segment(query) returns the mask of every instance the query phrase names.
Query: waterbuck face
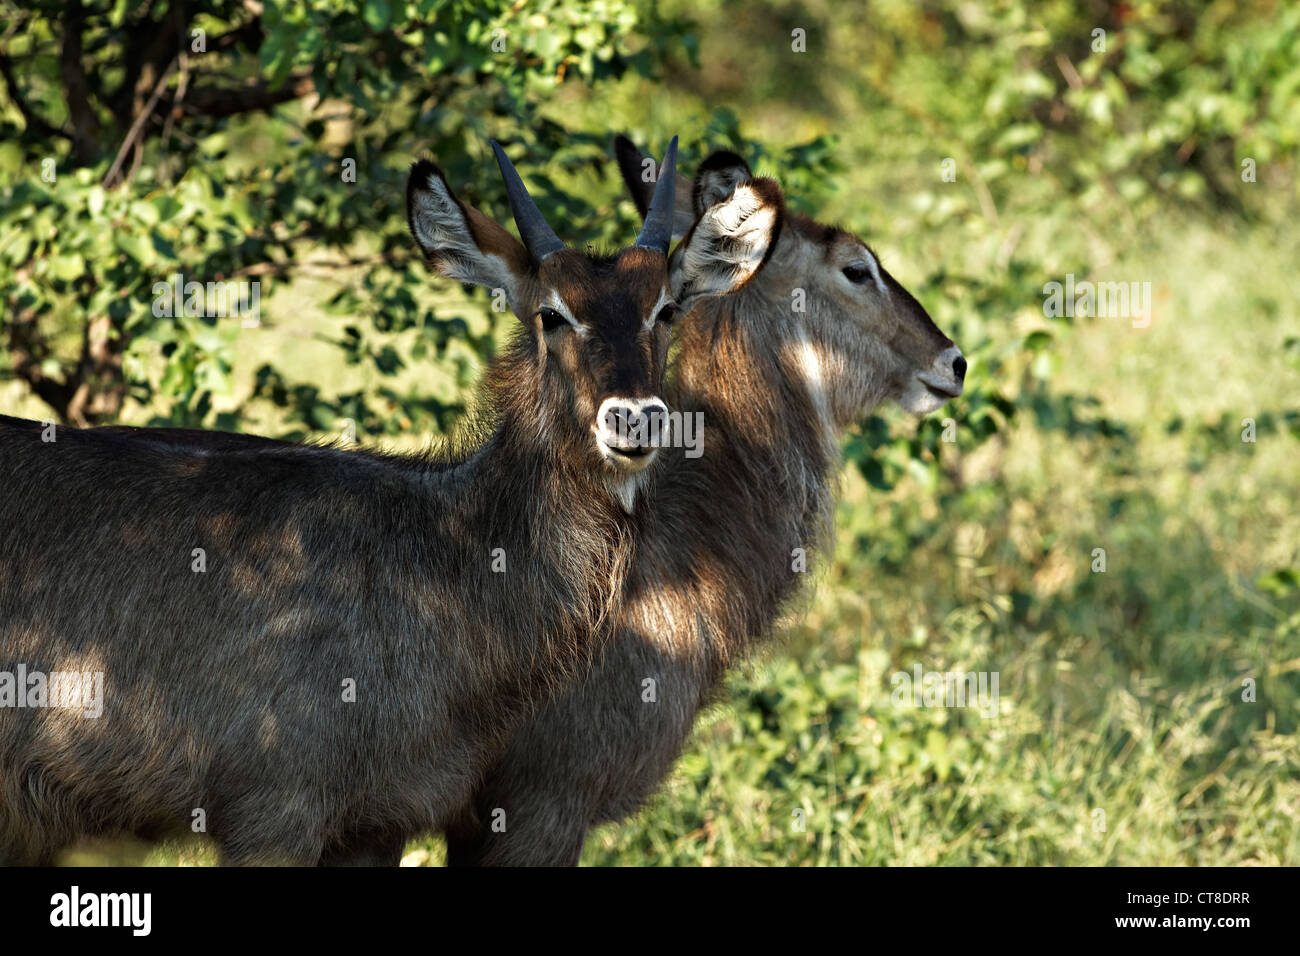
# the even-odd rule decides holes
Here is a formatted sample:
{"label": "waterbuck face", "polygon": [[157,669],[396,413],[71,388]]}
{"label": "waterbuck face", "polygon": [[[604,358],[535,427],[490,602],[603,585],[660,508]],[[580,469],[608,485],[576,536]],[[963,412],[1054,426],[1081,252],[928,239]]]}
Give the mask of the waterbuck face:
{"label": "waterbuck face", "polygon": [[[672,255],[670,284],[679,300],[688,301],[694,290],[715,280],[728,260],[736,272],[749,278],[749,295],[763,307],[747,310],[773,348],[804,375],[838,427],[850,426],[882,402],[892,400],[913,414],[927,414],[961,393],[967,363],[955,345],[937,328],[920,303],[887,272],[867,245],[851,234],[784,211],[784,195],[775,180],[754,177],[741,156],[723,150],[706,158],[692,184],[679,177],[674,232],[685,237]],[[644,156],[622,136],[615,145],[621,172],[639,207],[645,207],[645,188],[634,175]],[[775,219],[774,239],[768,246],[753,240]]]}
{"label": "waterbuck face", "polygon": [[893,400],[910,413],[919,415],[931,412],[962,393],[966,362],[953,342],[940,331],[920,303],[882,267],[872,250],[860,239],[844,231],[801,217],[792,219],[788,247],[774,256],[772,281],[806,282],[808,337],[824,371],[833,411],[841,422],[854,421],[883,401]]}
{"label": "waterbuck face", "polygon": [[[660,398],[674,305],[667,281],[667,250],[670,239],[675,172],[664,179],[637,243],[614,256],[594,256],[565,247],[543,219],[503,151],[493,144],[522,243],[485,215],[457,200],[436,165],[423,160],[413,165],[406,195],[411,231],[432,267],[445,276],[497,290],[525,326],[539,394],[538,429],[544,441],[583,448],[593,467],[613,479],[633,478],[651,463],[667,420],[667,409]],[[610,486],[630,510],[636,486],[618,479]],[[675,171],[675,138],[664,160],[664,168]]]}
{"label": "waterbuck face", "polygon": [[588,427],[601,460],[617,472],[631,476],[651,463],[667,420],[667,408],[659,397],[665,369],[674,304],[667,283],[667,258],[661,251],[633,246],[612,257],[595,257],[564,248],[545,260],[538,271],[536,301],[532,305],[532,316],[550,367],[558,373],[556,387],[564,392],[561,404],[571,408],[575,421]]}

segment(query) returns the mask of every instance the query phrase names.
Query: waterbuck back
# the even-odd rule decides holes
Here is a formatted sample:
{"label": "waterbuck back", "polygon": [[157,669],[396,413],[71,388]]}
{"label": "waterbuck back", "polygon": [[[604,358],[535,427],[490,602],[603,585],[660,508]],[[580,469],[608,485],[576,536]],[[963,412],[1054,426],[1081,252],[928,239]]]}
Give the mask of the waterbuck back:
{"label": "waterbuck back", "polygon": [[[886,272],[865,244],[846,232],[785,212],[781,188],[771,179],[755,179],[739,156],[719,152],[704,162],[693,184],[679,181],[674,233],[684,236],[669,265],[674,294],[685,303],[738,270],[753,278],[725,299],[699,299],[678,325],[679,361],[668,393],[674,408],[704,416],[706,442],[701,458],[666,454],[657,465],[654,485],[655,527],[641,539],[613,640],[590,677],[558,696],[516,734],[448,836],[452,864],[576,864],[588,827],[635,813],[670,771],[701,709],[713,699],[728,666],[769,632],[807,577],[800,553],[813,560],[830,535],[839,435],[881,402],[892,399],[916,414],[932,411],[961,391],[966,362],[911,295]],[[644,210],[643,156],[625,139],[617,148],[624,179]],[[476,823],[502,811],[511,825],[498,833]]]}

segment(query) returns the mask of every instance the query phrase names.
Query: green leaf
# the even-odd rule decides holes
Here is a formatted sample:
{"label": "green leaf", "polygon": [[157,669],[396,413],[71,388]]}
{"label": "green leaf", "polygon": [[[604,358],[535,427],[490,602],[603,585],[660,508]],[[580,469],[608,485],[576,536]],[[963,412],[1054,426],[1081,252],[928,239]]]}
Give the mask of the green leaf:
{"label": "green leaf", "polygon": [[1038,330],[1031,333],[1024,339],[1023,346],[1027,351],[1034,352],[1039,352],[1051,345],[1053,337],[1050,332],[1042,330]]}
{"label": "green leaf", "polygon": [[374,30],[386,30],[391,20],[391,9],[389,0],[367,0],[363,16],[366,23]]}
{"label": "green leaf", "polygon": [[139,264],[143,269],[150,266],[155,262],[156,253],[153,245],[148,237],[130,233],[120,233],[115,236],[114,241],[117,248]]}
{"label": "green leaf", "polygon": [[1257,579],[1256,586],[1261,589],[1281,597],[1300,588],[1300,571],[1289,568],[1276,570]]}
{"label": "green leaf", "polygon": [[54,278],[67,282],[73,281],[81,276],[85,269],[85,260],[81,255],[73,253],[51,257],[49,264],[50,273]]}

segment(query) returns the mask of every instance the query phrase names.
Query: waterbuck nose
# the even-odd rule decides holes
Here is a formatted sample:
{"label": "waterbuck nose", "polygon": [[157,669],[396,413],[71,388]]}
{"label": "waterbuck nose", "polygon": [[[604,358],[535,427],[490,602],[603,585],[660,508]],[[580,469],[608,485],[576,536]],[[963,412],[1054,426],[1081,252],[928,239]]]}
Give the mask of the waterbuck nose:
{"label": "waterbuck nose", "polygon": [[668,418],[667,409],[663,402],[656,398],[644,399],[607,399],[602,405],[599,422],[600,435],[605,444],[612,449],[626,453],[641,453],[664,444],[664,432]]}
{"label": "waterbuck nose", "polygon": [[959,354],[954,360],[952,365],[953,371],[958,381],[963,381],[967,368],[967,360]]}

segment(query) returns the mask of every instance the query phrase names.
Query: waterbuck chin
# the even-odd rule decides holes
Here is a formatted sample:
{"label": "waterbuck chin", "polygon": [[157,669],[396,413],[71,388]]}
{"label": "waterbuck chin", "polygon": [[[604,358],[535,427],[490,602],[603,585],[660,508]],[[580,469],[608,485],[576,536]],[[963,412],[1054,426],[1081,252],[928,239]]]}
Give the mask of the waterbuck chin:
{"label": "waterbuck chin", "polygon": [[669,331],[663,321],[674,188],[675,139],[636,245],[605,258],[567,249],[546,224],[501,148],[493,144],[522,242],[454,195],[436,166],[424,160],[412,166],[406,197],[410,230],[430,265],[441,275],[503,291],[523,326],[486,377],[475,436],[438,452],[406,457],[190,431],[71,429],[0,417],[0,862],[45,863],[78,838],[124,831],[149,837],[191,831],[211,834],[225,863],[344,863],[396,861],[408,836],[444,828],[520,716],[589,664],[615,614],[646,507],[636,492],[656,454],[615,424],[658,416]]}
{"label": "waterbuck chin", "polygon": [[[782,190],[772,179],[755,179],[742,158],[725,151],[707,158],[693,183],[679,179],[674,233],[685,237],[671,256],[670,283],[678,299],[729,283],[735,269],[753,278],[726,299],[703,300],[675,324],[679,355],[668,393],[675,410],[703,412],[708,430],[708,452],[697,460],[667,453],[656,463],[653,499],[658,521],[639,544],[614,637],[592,675],[551,702],[518,732],[447,836],[451,864],[576,864],[590,826],[633,814],[668,775],[701,709],[714,700],[726,669],[767,635],[805,579],[792,561],[793,548],[812,555],[829,541],[841,435],[879,404],[891,400],[920,415],[961,394],[967,362],[861,240],[842,230],[785,212]],[[641,174],[646,159],[622,137],[616,148],[623,176],[643,214],[652,198]],[[804,312],[792,307],[795,289],[803,289]],[[773,220],[780,226],[774,246],[767,241]],[[487,824],[507,820],[504,830]]]}

